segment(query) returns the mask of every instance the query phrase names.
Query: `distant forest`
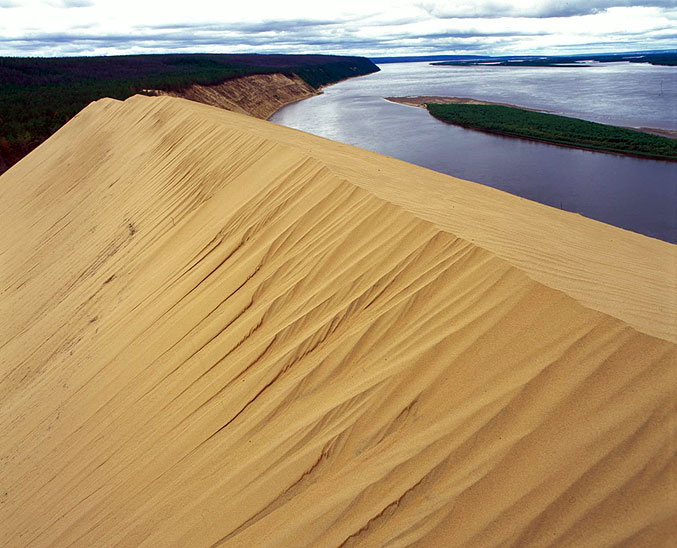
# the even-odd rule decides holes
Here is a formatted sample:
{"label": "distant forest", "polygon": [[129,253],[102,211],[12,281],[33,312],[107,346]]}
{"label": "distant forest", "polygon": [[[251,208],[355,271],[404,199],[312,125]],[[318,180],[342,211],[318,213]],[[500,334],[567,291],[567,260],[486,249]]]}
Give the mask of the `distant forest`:
{"label": "distant forest", "polygon": [[564,67],[583,66],[582,62],[593,61],[601,63],[618,62],[645,63],[656,65],[677,66],[677,51],[665,51],[666,52],[590,54],[547,56],[515,56],[460,58],[430,63],[434,65],[469,66],[481,66],[485,65],[498,66]]}
{"label": "distant forest", "polygon": [[380,70],[366,58],[318,55],[198,54],[171,54],[97,57],[40,58],[0,57],[0,174],[36,147],[92,101],[105,97],[123,100],[144,90],[153,89],[180,91],[193,84],[212,85],[241,76],[270,73],[296,74],[315,88],[353,76],[371,73]]}

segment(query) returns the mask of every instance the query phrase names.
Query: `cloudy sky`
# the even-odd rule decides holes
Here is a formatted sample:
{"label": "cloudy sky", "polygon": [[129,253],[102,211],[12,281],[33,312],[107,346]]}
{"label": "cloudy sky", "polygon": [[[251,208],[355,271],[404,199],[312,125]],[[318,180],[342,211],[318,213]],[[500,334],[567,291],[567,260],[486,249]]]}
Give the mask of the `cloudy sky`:
{"label": "cloudy sky", "polygon": [[35,56],[184,52],[334,53],[372,56],[389,55],[554,53],[620,51],[675,48],[677,43],[677,0],[462,0],[458,1],[346,0],[325,3],[321,0],[237,1],[190,0],[181,3],[165,0],[0,0],[0,55]]}

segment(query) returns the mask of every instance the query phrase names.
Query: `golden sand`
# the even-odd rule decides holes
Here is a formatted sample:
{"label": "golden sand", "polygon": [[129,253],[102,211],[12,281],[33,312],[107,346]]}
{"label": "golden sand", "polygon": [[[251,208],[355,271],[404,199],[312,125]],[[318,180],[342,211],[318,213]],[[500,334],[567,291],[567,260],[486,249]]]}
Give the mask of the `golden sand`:
{"label": "golden sand", "polygon": [[320,93],[297,75],[286,75],[278,73],[245,76],[228,80],[220,84],[214,85],[206,85],[194,84],[182,91],[170,91],[154,90],[155,94],[179,97],[231,111],[250,115],[263,119],[267,119],[283,106],[314,96]]}
{"label": "golden sand", "polygon": [[182,99],[136,97],[95,102],[0,179],[0,545],[14,547],[405,547],[665,547],[674,545],[676,532],[675,452],[677,247],[379,155]]}

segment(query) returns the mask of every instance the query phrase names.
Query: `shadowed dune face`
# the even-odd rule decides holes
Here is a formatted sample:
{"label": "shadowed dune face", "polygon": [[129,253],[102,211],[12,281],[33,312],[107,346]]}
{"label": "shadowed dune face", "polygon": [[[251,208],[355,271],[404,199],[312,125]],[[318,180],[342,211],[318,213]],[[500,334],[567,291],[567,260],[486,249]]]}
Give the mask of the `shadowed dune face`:
{"label": "shadowed dune face", "polygon": [[[654,300],[673,283],[674,247],[379,156],[176,98],[135,98],[122,103],[104,99],[90,106],[0,180],[0,544],[5,546],[404,547],[668,546],[675,538],[675,357],[673,309]],[[542,239],[563,226],[568,234],[540,251]],[[601,238],[606,254],[585,262]]]}

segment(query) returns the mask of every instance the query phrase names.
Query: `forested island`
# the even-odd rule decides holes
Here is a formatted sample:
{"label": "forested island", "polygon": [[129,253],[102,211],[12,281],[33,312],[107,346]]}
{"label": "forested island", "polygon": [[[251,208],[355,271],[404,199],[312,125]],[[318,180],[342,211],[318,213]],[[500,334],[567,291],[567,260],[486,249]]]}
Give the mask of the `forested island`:
{"label": "forested island", "polygon": [[463,127],[497,134],[534,140],[558,145],[651,158],[677,161],[677,139],[627,128],[614,126],[502,104],[491,103],[462,98],[408,97],[387,97],[388,100],[408,105],[425,107],[431,115],[442,121]]}

